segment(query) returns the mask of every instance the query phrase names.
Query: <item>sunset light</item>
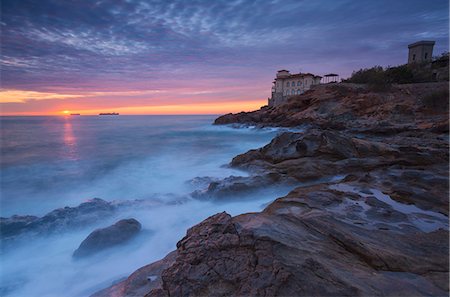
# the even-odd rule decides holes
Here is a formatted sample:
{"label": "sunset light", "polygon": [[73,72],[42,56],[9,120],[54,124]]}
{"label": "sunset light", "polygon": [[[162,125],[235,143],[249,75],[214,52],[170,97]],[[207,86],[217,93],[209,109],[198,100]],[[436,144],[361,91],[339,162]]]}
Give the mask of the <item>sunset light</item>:
{"label": "sunset light", "polygon": [[[436,9],[419,1],[409,4],[414,11],[424,10],[423,17],[410,17],[402,3],[389,1],[389,5],[369,1],[371,9],[358,2],[350,4],[354,9],[349,11],[345,1],[322,6],[314,1],[289,1],[281,5],[271,1],[262,1],[256,9],[245,1],[211,1],[211,7],[198,5],[188,8],[188,3],[166,1],[149,4],[145,1],[130,1],[127,5],[93,1],[90,5],[75,1],[59,5],[45,0],[40,10],[31,16],[28,10],[36,7],[20,1],[2,8],[2,89],[0,93],[0,115],[61,115],[63,110],[75,110],[83,115],[114,111],[126,114],[206,114],[248,111],[263,105],[271,95],[271,83],[275,72],[280,69],[290,69],[293,73],[308,72],[322,76],[328,73],[337,73],[344,79],[356,69],[372,66],[375,58],[381,66],[402,64],[405,60],[405,46],[421,32],[433,34],[427,37],[436,41],[435,53],[445,51],[449,40],[438,25],[447,15],[447,9]],[[381,11],[380,16],[389,19],[388,9],[395,15],[401,15],[402,26],[398,27],[388,24],[390,37],[379,42],[385,28],[372,21],[371,11]],[[49,19],[46,13],[58,11],[64,6],[64,16],[56,15]],[[356,24],[371,31],[370,39],[366,32],[354,30]],[[435,29],[429,27],[428,16],[436,18]],[[339,21],[339,32],[329,25]],[[334,12],[343,7],[344,15]],[[98,20],[110,20],[104,24]],[[320,14],[322,18],[311,18]]]}
{"label": "sunset light", "polygon": [[1,249],[0,297],[47,296],[149,297],[168,296],[449,296],[449,11],[449,0],[213,0],[100,0],[92,1],[24,0],[1,0],[0,31],[0,236]]}

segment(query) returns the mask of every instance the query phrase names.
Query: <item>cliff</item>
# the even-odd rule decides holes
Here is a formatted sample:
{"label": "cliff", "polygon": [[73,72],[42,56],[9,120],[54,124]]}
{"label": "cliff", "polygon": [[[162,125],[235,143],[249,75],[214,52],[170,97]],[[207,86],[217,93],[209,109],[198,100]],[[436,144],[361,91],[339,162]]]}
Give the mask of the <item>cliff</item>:
{"label": "cliff", "polygon": [[214,123],[219,125],[236,123],[263,126],[293,127],[303,125],[311,125],[327,129],[332,129],[375,132],[397,132],[403,130],[430,128],[439,129],[448,129],[448,120],[446,116],[448,108],[448,82],[440,82],[438,83],[429,83],[396,85],[392,86],[390,90],[382,92],[375,92],[365,85],[343,83],[314,86],[314,88],[301,95],[291,97],[287,104],[270,108],[266,106],[257,111],[234,114],[227,114],[216,119]]}
{"label": "cliff", "polygon": [[448,225],[449,200],[448,87],[447,83],[394,86],[389,92],[374,92],[363,86],[342,84],[320,86],[276,108],[263,108],[255,112],[224,115],[216,120],[216,124],[236,123],[263,126],[302,127],[296,132],[287,132],[280,134],[264,147],[252,150],[235,157],[229,165],[249,171],[249,177],[232,177],[212,182],[202,193],[193,193],[194,197],[204,199],[223,199],[225,193],[239,197],[254,189],[260,189],[269,184],[290,184],[293,190],[286,196],[277,199],[260,212],[232,217],[225,213],[216,214],[188,230],[186,236],[179,241],[176,250],[161,261],[141,268],[124,281],[93,296],[251,296],[405,296],[448,295],[449,260]]}

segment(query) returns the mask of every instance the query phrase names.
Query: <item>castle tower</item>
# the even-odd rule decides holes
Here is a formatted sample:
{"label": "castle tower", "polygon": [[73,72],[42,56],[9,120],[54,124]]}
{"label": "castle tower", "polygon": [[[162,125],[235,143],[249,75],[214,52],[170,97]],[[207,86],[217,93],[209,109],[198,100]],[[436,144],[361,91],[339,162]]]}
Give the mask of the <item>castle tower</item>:
{"label": "castle tower", "polygon": [[408,59],[408,64],[417,63],[431,62],[432,60],[433,47],[435,43],[435,41],[419,41],[408,45],[409,50]]}

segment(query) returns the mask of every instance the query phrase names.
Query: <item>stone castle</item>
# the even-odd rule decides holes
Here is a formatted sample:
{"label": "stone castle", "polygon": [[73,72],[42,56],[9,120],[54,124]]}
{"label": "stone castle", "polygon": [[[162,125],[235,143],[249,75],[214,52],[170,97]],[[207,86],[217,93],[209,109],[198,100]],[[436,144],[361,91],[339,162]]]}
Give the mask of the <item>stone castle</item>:
{"label": "stone castle", "polygon": [[419,41],[408,45],[409,52],[408,55],[408,64],[421,63],[430,63],[432,60],[433,48],[435,44],[435,41]]}
{"label": "stone castle", "polygon": [[[289,97],[302,94],[313,86],[321,83],[322,76],[320,76],[309,73],[302,73],[292,74],[287,70],[279,70],[273,82],[271,98],[268,98],[268,106],[271,107],[278,106],[287,102]],[[408,45],[408,65],[417,64],[426,67],[432,68],[432,75],[434,81],[448,80],[448,56],[433,61],[433,48],[435,44],[435,41],[427,41],[423,40]],[[327,74],[324,79],[324,83],[330,83],[337,82],[338,74]]]}
{"label": "stone castle", "polygon": [[299,95],[303,93],[311,88],[311,86],[320,84],[321,76],[310,74],[312,73],[304,73],[292,74],[287,70],[279,70],[276,75],[276,77],[273,82],[271,98],[268,99],[268,105],[271,107],[280,105],[286,102],[290,96]]}

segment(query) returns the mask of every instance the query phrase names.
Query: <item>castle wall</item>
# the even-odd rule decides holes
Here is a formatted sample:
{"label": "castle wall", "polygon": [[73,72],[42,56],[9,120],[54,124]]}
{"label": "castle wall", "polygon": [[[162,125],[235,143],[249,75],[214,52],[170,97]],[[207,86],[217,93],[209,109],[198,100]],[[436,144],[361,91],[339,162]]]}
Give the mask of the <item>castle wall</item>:
{"label": "castle wall", "polygon": [[414,63],[418,63],[431,62],[432,59],[433,45],[429,44],[422,44],[424,45],[419,45],[412,47],[409,48],[408,61],[409,64]]}

